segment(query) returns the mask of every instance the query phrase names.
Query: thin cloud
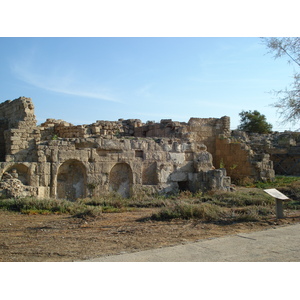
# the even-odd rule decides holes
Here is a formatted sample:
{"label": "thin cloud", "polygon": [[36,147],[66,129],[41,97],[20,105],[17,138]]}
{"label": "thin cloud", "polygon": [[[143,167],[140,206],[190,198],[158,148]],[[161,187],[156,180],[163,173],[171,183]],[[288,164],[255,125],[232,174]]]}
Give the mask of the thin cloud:
{"label": "thin cloud", "polygon": [[11,70],[14,75],[19,79],[35,87],[54,92],[82,97],[91,98],[107,101],[121,103],[122,101],[118,100],[116,97],[112,96],[108,89],[96,87],[80,88],[79,80],[76,80],[75,72],[72,70],[63,74],[61,72],[55,71],[55,67],[52,68],[52,70],[47,70],[47,75],[42,75],[35,71],[32,63],[30,58],[21,62],[17,61],[11,63]]}
{"label": "thin cloud", "polygon": [[135,94],[140,97],[144,97],[148,98],[152,96],[151,90],[153,86],[153,84],[147,84],[139,88],[135,91]]}
{"label": "thin cloud", "polygon": [[234,84],[241,83],[248,83],[246,84],[253,83],[265,84],[268,83],[275,83],[280,81],[276,79],[271,79],[251,78],[245,78],[225,79],[209,79],[193,77],[191,77],[187,80],[190,81],[195,82],[208,84],[225,83],[230,83]]}

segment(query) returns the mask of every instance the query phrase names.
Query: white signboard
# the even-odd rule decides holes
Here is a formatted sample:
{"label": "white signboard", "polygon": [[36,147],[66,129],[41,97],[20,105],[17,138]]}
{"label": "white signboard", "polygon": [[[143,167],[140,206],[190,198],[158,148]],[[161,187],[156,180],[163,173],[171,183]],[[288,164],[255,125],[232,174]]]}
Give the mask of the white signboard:
{"label": "white signboard", "polygon": [[280,192],[276,189],[268,189],[264,190],[264,191],[273,197],[277,199],[284,200],[288,200],[289,198]]}

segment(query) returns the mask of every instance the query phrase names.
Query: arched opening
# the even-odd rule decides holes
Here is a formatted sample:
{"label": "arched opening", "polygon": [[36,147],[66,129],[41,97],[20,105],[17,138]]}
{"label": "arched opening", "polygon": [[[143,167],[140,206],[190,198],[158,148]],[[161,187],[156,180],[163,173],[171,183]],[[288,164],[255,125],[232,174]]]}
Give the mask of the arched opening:
{"label": "arched opening", "polygon": [[128,164],[124,163],[117,163],[111,170],[109,177],[109,190],[115,192],[119,193],[121,196],[126,198],[130,197],[131,193],[131,188],[133,181],[133,176],[131,168]]}
{"label": "arched opening", "polygon": [[30,178],[29,173],[29,168],[26,166],[22,164],[14,164],[5,171],[5,173],[9,173],[12,177],[18,179],[25,185],[29,185]]}
{"label": "arched opening", "polygon": [[59,168],[57,176],[57,198],[62,199],[74,200],[85,197],[86,170],[84,165],[80,161],[74,160],[68,160],[62,164]]}

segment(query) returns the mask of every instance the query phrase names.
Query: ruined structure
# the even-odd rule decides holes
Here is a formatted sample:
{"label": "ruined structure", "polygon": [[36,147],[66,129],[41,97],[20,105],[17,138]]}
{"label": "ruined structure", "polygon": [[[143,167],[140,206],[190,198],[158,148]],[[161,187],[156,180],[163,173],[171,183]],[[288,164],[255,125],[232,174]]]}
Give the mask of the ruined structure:
{"label": "ruined structure", "polygon": [[274,170],[277,175],[300,176],[300,132],[295,132],[287,131],[279,133],[280,132],[275,132],[271,134],[258,134],[254,133],[248,134],[238,131],[233,131],[232,134],[236,139],[245,144],[257,153],[268,155],[273,163]]}
{"label": "ruined structure", "polygon": [[[173,193],[180,190],[201,191],[213,189],[230,190],[230,178],[227,174],[234,177],[236,171],[241,176],[250,177],[260,180],[272,180],[274,176],[273,166],[268,154],[263,153],[255,154],[247,144],[232,142],[229,117],[200,119],[201,118],[191,118],[188,123],[163,120],[159,123],[148,122],[144,124],[139,120],[97,121],[93,124],[75,126],[62,120],[48,119],[37,127],[32,100],[29,98],[21,97],[12,101],[8,100],[0,104],[0,190],[14,196],[27,194],[43,198],[47,197],[73,199],[104,194],[110,192],[117,192],[126,198],[141,190],[156,193]],[[19,186],[15,190],[12,186]]]}

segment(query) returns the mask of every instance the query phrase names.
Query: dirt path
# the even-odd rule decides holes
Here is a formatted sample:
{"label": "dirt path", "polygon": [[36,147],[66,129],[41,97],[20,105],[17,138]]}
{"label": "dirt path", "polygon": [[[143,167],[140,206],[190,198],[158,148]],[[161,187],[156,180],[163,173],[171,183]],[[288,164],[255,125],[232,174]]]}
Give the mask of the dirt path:
{"label": "dirt path", "polygon": [[183,244],[187,242],[245,232],[256,231],[285,224],[291,224],[300,222],[300,212],[295,212],[283,220],[277,221],[273,219],[262,222],[239,223],[228,225],[203,223],[195,220],[176,220],[161,222],[139,220],[150,216],[156,209],[140,209],[136,211],[110,214],[104,214],[100,219],[87,221],[70,217],[69,215],[26,215],[10,212],[0,211],[0,261],[13,261],[17,262],[28,261],[74,261],[85,260],[107,255],[140,251],[174,245]]}

